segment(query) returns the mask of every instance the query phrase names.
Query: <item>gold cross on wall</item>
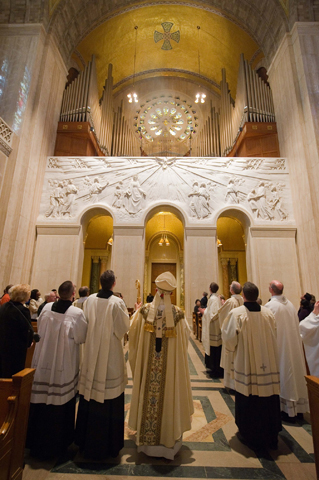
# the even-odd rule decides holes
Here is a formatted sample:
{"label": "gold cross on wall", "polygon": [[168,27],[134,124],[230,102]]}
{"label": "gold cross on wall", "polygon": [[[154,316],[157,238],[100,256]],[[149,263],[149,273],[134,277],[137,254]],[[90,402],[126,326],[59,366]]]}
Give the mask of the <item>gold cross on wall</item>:
{"label": "gold cross on wall", "polygon": [[165,50],[169,50],[173,48],[170,42],[170,40],[174,40],[175,42],[179,43],[180,37],[180,32],[179,30],[172,33],[170,32],[173,25],[173,23],[171,22],[165,22],[161,24],[163,28],[164,32],[165,33],[163,33],[156,31],[154,33],[154,39],[155,43],[159,42],[160,40],[164,40],[163,44],[161,48],[161,49]]}

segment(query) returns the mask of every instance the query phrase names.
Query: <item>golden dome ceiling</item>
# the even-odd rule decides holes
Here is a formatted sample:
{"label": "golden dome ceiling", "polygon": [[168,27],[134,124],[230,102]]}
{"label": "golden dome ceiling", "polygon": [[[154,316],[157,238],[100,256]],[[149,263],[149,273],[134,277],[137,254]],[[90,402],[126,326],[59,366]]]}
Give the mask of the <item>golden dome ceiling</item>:
{"label": "golden dome ceiling", "polygon": [[[179,5],[165,5],[147,6],[114,16],[88,34],[84,40],[79,43],[73,56],[80,64],[79,55],[87,62],[93,53],[96,57],[99,90],[101,94],[107,72],[109,62],[113,64],[114,85],[125,86],[132,82],[134,63],[135,40],[136,38],[136,54],[135,83],[144,78],[167,76],[176,76],[190,79],[216,91],[221,80],[221,69],[226,68],[227,78],[232,95],[235,96],[240,53],[244,53],[247,59],[256,62],[264,56],[251,36],[234,23],[220,15],[199,8],[194,3],[194,7]],[[198,51],[200,56],[200,79],[199,72]],[[136,36],[135,26],[138,27]]]}

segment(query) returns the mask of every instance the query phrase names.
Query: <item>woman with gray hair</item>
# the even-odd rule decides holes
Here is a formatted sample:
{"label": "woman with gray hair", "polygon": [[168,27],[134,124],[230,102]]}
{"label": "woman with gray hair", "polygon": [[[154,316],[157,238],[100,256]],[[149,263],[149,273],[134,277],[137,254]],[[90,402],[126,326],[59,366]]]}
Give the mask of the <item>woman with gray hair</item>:
{"label": "woman with gray hair", "polygon": [[0,308],[0,378],[9,378],[25,368],[25,362],[28,347],[32,344],[34,332],[31,323],[30,310],[23,305],[30,298],[31,290],[30,286],[25,284],[17,284],[9,289],[10,301],[4,304]]}

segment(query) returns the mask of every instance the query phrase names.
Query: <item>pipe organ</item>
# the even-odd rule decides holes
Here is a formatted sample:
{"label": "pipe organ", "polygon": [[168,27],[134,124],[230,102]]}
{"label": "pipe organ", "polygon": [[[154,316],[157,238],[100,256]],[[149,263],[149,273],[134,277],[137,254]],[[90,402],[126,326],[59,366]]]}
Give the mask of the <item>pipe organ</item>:
{"label": "pipe organ", "polygon": [[197,135],[192,134],[192,142],[191,155],[196,157],[201,156],[210,156],[217,157],[221,156],[220,137],[220,115],[214,106],[211,105],[210,112],[202,128]]}
{"label": "pipe organ", "polygon": [[112,156],[129,155],[140,156],[139,142],[123,113],[123,105],[120,106],[117,112],[113,112],[113,88],[112,65],[108,65],[108,76],[104,84],[102,97],[99,100],[95,58],[93,55],[92,58],[85,68],[71,84],[67,86],[63,94],[60,118],[60,122],[89,122],[91,129],[95,135],[97,143],[104,156]]}
{"label": "pipe organ", "polygon": [[[271,89],[250,66],[242,53],[240,57],[236,96],[236,101],[232,98],[226,78],[226,70],[222,68],[222,79],[220,85],[220,104],[219,109],[211,103],[209,110],[198,129],[190,134],[188,155],[199,157],[204,156],[211,156],[216,157],[234,155],[233,149],[237,151],[237,141],[245,124],[270,123],[275,122],[275,117]],[[66,88],[63,95],[60,118],[60,122],[88,122],[86,128],[93,132],[99,153],[108,156],[139,156],[143,153],[140,138],[134,127],[134,119],[125,117],[123,100],[114,112],[112,65],[108,65],[108,75],[104,85],[101,98],[99,98],[95,58],[93,55],[91,60],[80,74]],[[255,124],[252,128],[258,129]]]}
{"label": "pipe organ", "polygon": [[250,66],[242,54],[240,58],[240,64],[237,84],[236,101],[234,102],[229,91],[228,84],[226,80],[226,73],[225,69],[222,70],[221,93],[220,124],[220,133],[221,155],[226,156],[233,148],[244,124],[248,122],[275,122],[275,115],[271,89]]}

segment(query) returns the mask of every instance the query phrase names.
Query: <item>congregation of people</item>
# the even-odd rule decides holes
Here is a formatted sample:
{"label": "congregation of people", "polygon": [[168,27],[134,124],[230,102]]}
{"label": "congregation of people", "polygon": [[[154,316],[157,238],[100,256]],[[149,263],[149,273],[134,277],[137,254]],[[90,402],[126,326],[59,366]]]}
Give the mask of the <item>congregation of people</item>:
{"label": "congregation of people", "polygon": [[[173,460],[182,445],[183,433],[191,429],[191,418],[194,411],[188,363],[188,344],[190,328],[183,311],[171,303],[171,296],[177,285],[175,277],[168,271],[156,277],[156,295],[149,294],[145,305],[137,304],[131,320],[122,294],[114,292],[116,277],[111,269],[100,275],[100,291],[91,295],[88,287],[81,287],[76,300],[76,288],[72,281],[66,281],[46,294],[42,300],[40,291],[25,284],[7,286],[0,301],[0,378],[8,378],[24,369],[28,348],[36,343],[31,365],[35,372],[32,389],[26,446],[32,455],[43,459],[61,455],[74,441],[83,457],[95,460],[116,457],[124,446],[125,388],[128,381],[122,338],[128,333],[129,342],[128,355],[133,381],[127,428],[134,432],[138,452]],[[284,294],[284,286],[279,280],[272,280],[269,285],[270,300],[262,307],[258,287],[249,281],[242,286],[236,281],[231,282],[229,299],[218,293],[219,287],[215,281],[210,284],[209,293],[203,292],[202,298],[195,301],[194,313],[202,318],[202,344],[205,354],[205,366],[209,377],[222,379],[227,392],[235,397],[235,418],[239,440],[250,447],[278,449],[278,434],[282,428],[282,421],[293,423],[309,409],[306,381],[306,360],[311,375],[319,376],[319,304],[309,292],[302,296],[298,312]],[[37,321],[37,334],[33,330],[32,321]]]}

